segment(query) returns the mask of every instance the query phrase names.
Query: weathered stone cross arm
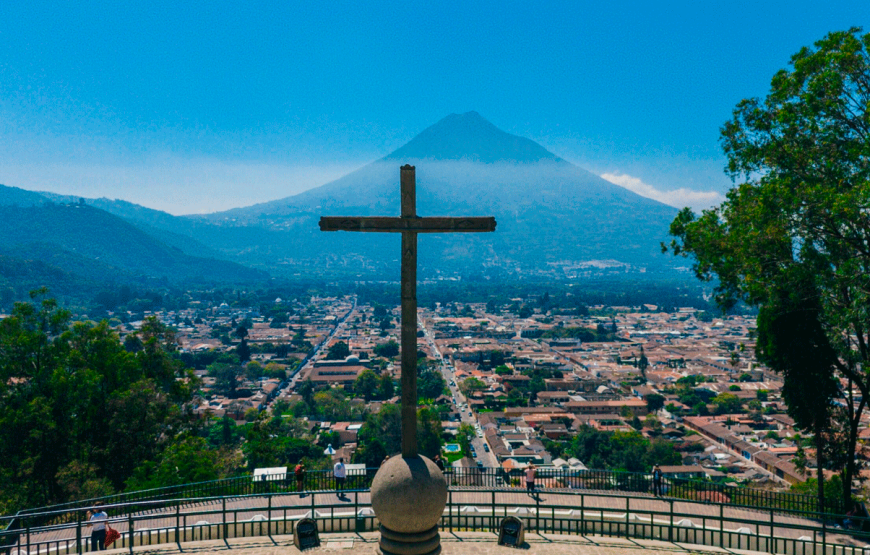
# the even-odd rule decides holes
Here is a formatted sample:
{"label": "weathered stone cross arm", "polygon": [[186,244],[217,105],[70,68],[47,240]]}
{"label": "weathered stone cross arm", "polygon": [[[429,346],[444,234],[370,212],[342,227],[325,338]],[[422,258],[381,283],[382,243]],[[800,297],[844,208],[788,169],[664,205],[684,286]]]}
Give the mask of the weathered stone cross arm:
{"label": "weathered stone cross arm", "polygon": [[319,224],[321,231],[391,232],[406,232],[427,233],[450,232],[490,232],[495,230],[496,222],[494,217],[423,217],[411,216],[409,217],[321,217]]}

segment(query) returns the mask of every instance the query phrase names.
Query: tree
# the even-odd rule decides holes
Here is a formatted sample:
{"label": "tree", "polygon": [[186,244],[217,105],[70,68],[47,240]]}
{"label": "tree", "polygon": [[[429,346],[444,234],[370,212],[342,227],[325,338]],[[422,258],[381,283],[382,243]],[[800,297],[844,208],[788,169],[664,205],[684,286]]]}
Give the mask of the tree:
{"label": "tree", "polygon": [[534,401],[539,393],[546,390],[546,386],[544,380],[539,376],[535,376],[529,383],[529,389],[530,401]]}
{"label": "tree", "polygon": [[297,391],[304,401],[309,407],[313,407],[314,391],[314,384],[310,377],[307,378],[298,386]]}
{"label": "tree", "polygon": [[417,410],[417,418],[418,422],[417,431],[417,443],[420,454],[432,459],[441,452],[441,433],[442,431],[440,417],[437,411],[424,407]]}
{"label": "tree", "polygon": [[393,358],[399,354],[399,346],[397,342],[393,340],[391,340],[386,343],[378,344],[373,348],[374,354],[380,357],[387,358]]}
{"label": "tree", "polygon": [[243,338],[240,342],[236,349],[236,353],[239,359],[240,363],[244,364],[245,362],[250,361],[251,351],[246,339]]}
{"label": "tree", "polygon": [[441,395],[446,387],[446,383],[440,372],[428,369],[421,372],[418,376],[418,390],[420,398],[427,399],[434,399]]}
{"label": "tree", "polygon": [[486,389],[486,384],[481,380],[477,378],[473,377],[469,377],[464,380],[459,384],[459,388],[463,395],[467,397],[471,396],[476,391],[482,391]]}
{"label": "tree", "polygon": [[742,411],[742,405],[740,400],[736,395],[729,393],[721,393],[712,399],[712,403],[716,406],[716,412],[719,414],[734,414]]}
{"label": "tree", "polygon": [[645,396],[644,399],[646,401],[648,409],[650,412],[654,413],[663,408],[664,406],[665,397],[659,394],[652,393]]}
{"label": "tree", "polygon": [[[808,275],[799,281],[795,279],[788,290],[776,290],[759,312],[757,349],[760,360],[784,375],[783,397],[786,402],[789,414],[800,428],[812,431],[816,442],[818,475],[817,480],[818,486],[819,506],[823,509],[825,492],[823,472],[825,455],[825,438],[829,431],[834,409],[834,398],[838,396],[839,385],[834,378],[834,369],[837,356],[822,328],[819,318],[820,308],[816,292],[806,293],[813,286]],[[844,497],[844,503],[848,506],[849,502]],[[792,287],[799,282],[799,288]]]}
{"label": "tree", "polygon": [[381,399],[386,400],[391,399],[395,394],[395,385],[391,376],[384,372],[379,379],[379,387],[378,394]]}
{"label": "tree", "polygon": [[322,456],[322,449],[315,444],[313,439],[304,432],[305,428],[292,419],[287,419],[280,417],[271,417],[264,411],[255,422],[251,425],[242,448],[246,456],[248,468],[252,470],[259,467],[294,466],[304,458],[318,458]]}
{"label": "tree", "polygon": [[[835,356],[823,367],[848,384],[839,392],[847,424],[842,497],[847,507],[851,502],[850,487],[855,471],[854,455],[859,423],[870,394],[870,315],[866,310],[870,294],[870,217],[867,211],[870,170],[866,162],[870,153],[870,89],[870,36],[856,28],[829,34],[812,47],[803,48],[791,58],[791,67],[775,74],[767,98],[742,100],[721,131],[730,176],[743,181],[728,193],[724,204],[697,217],[685,208],[671,225],[673,253],[693,256],[695,275],[704,280],[717,279],[715,293],[718,304],[726,309],[740,300],[767,310],[771,322],[784,314],[780,308],[810,306],[802,325],[820,350],[812,356],[822,358],[823,342],[811,328],[815,328],[826,337]],[[826,395],[819,395],[818,404],[798,391],[792,399],[806,399],[817,415],[809,421],[820,422]],[[768,334],[781,335],[788,325],[770,325]],[[793,293],[796,303],[782,303],[787,291]],[[788,337],[776,337],[771,344],[788,342]],[[852,397],[853,388],[860,392],[860,401]]]}
{"label": "tree", "polygon": [[513,370],[507,366],[505,365],[500,365],[494,369],[494,373],[501,376],[509,375],[513,375]]}
{"label": "tree", "polygon": [[215,389],[227,397],[233,399],[239,396],[239,379],[244,376],[245,372],[244,368],[239,364],[222,363],[216,362],[208,366],[208,374],[215,379]]}
{"label": "tree", "polygon": [[459,426],[456,437],[464,456],[469,457],[471,456],[471,442],[473,438],[476,435],[475,430],[469,423],[461,423]]}
{"label": "tree", "polygon": [[330,346],[327,353],[325,360],[343,360],[350,356],[350,350],[347,344],[343,341],[338,341]]}
{"label": "tree", "polygon": [[645,354],[643,346],[640,346],[640,355],[637,366],[641,373],[642,377],[646,380],[646,370],[649,366],[649,362]]}
{"label": "tree", "polygon": [[217,479],[221,473],[220,464],[217,452],[207,448],[206,440],[199,437],[184,437],[172,442],[156,460],[150,461],[143,461],[135,470],[133,474],[127,482],[127,489],[132,490],[140,490],[213,480]]}
{"label": "tree", "polygon": [[374,397],[375,392],[378,388],[379,384],[378,378],[374,372],[370,369],[364,369],[358,376],[354,383],[353,388],[355,392],[363,397],[367,403],[369,401]]}

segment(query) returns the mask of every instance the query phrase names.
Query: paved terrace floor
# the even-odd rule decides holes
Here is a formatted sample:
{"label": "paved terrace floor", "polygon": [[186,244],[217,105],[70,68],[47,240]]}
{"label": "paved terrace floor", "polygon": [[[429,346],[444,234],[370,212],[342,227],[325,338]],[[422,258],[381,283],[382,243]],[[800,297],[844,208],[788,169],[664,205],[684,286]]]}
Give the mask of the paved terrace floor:
{"label": "paved terrace floor", "polygon": [[[589,536],[573,536],[531,533],[526,535],[524,548],[520,553],[540,555],[639,555],[736,554],[756,555],[756,552],[728,550],[712,547],[658,541]],[[293,544],[291,536],[275,536],[271,538],[247,538],[224,541],[208,541],[185,543],[180,550],[175,544],[155,548],[143,547],[133,549],[136,555],[284,555],[301,553]],[[497,545],[497,535],[489,533],[442,533],[442,555],[486,555],[493,554],[508,555],[517,551]],[[335,534],[321,535],[321,548],[306,550],[305,554],[329,553],[373,555],[376,551],[378,534],[366,533],[362,534]],[[128,550],[104,551],[106,555],[124,555]]]}
{"label": "paved terrace floor", "polygon": [[[669,513],[672,501],[676,524],[683,520],[683,526],[719,528],[718,519],[722,516],[725,529],[736,530],[742,528],[749,534],[770,535],[770,515],[769,511],[716,505],[673,498],[657,498],[647,494],[634,494],[636,498],[612,497],[593,491],[569,494],[554,489],[539,491],[537,498],[541,506],[540,517],[542,521],[552,514],[552,506],[557,511],[583,508],[584,518],[590,520],[622,518],[627,512],[641,518],[649,518],[648,512]],[[333,492],[310,493],[301,498],[298,494],[285,495],[277,494],[272,497],[271,519],[309,516],[313,502],[319,518],[328,518],[332,515],[347,515],[356,509],[370,507],[370,492],[350,492],[343,500]],[[235,523],[258,521],[264,522],[270,517],[266,498],[258,496],[226,498],[227,523]],[[222,523],[223,500],[209,500],[181,506],[179,524],[183,527]],[[461,510],[462,516],[475,517],[475,507],[487,512],[479,517],[487,519],[493,500],[493,492],[453,488],[450,493],[454,511]],[[495,491],[498,516],[504,516],[505,512],[517,507],[531,508],[531,513],[519,514],[521,518],[534,520],[535,499],[520,488]],[[139,531],[175,528],[177,523],[176,510],[172,507],[141,512],[136,515],[135,529]],[[818,526],[818,522],[795,516],[775,514],[773,523],[777,537],[794,539],[807,536],[807,530],[787,528],[777,525]],[[75,531],[72,527],[48,532],[33,533],[30,539],[33,543],[75,538]],[[867,542],[836,534],[836,529],[830,529],[827,541],[841,545],[864,546]],[[124,519],[111,524],[123,533],[129,529]],[[655,515],[656,520],[669,519],[667,514]],[[90,532],[83,528],[83,536],[89,536]],[[703,517],[712,517],[706,523]],[[214,511],[210,515],[200,513]]]}

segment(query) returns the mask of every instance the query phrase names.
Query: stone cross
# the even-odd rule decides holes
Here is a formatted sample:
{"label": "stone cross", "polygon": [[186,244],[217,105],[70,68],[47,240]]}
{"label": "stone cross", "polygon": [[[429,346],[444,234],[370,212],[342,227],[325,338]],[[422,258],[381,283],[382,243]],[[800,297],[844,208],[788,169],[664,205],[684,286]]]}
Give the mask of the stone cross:
{"label": "stone cross", "polygon": [[402,456],[407,459],[418,455],[416,434],[417,386],[417,300],[416,295],[417,233],[458,232],[491,232],[496,229],[495,217],[418,217],[416,213],[415,166],[405,165],[400,169],[401,197],[401,217],[321,217],[319,224],[321,231],[402,232],[401,283],[401,404],[402,426]]}

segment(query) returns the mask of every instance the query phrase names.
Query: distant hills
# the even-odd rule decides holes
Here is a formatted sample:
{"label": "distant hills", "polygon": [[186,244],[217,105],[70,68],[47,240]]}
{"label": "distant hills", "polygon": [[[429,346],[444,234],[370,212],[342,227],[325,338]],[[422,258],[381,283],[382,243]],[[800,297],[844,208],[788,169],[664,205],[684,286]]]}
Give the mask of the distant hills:
{"label": "distant hills", "polygon": [[503,132],[474,111],[445,117],[387,156],[332,182],[290,197],[213,214],[178,217],[121,200],[85,199],[0,186],[0,255],[9,260],[33,260],[45,265],[31,271],[53,270],[84,278],[137,276],[172,281],[193,280],[243,282],[284,275],[383,277],[398,275],[398,236],[378,234],[321,233],[316,223],[321,215],[397,215],[399,211],[399,166],[408,163],[417,166],[418,214],[425,216],[446,215],[495,216],[499,224],[495,234],[427,235],[420,239],[421,277],[455,274],[498,277],[541,276],[556,278],[603,270],[625,272],[668,269],[674,261],[660,254],[659,246],[677,210],[612,184],[558,157],[533,141]]}
{"label": "distant hills", "polygon": [[77,291],[65,291],[74,284],[81,293],[108,285],[134,282],[163,284],[248,282],[266,279],[269,274],[230,261],[192,256],[151,236],[124,219],[86,204],[57,204],[42,197],[42,203],[28,206],[0,205],[0,288],[12,288],[19,297],[25,290],[47,285],[58,294],[73,294]]}

